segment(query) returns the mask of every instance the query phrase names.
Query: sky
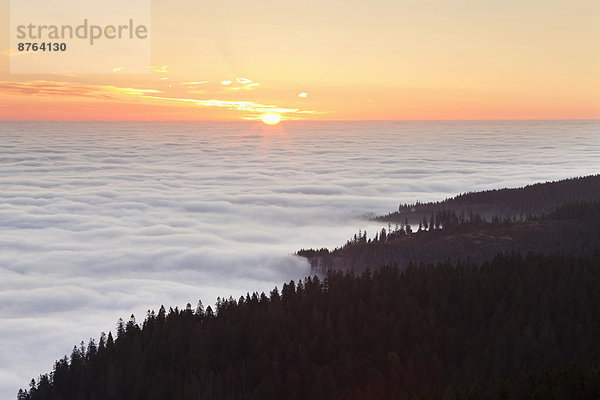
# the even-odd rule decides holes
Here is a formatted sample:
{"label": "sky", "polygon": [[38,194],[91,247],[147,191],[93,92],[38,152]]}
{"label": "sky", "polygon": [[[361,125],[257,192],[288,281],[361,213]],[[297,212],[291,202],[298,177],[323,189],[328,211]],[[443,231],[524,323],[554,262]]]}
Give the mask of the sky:
{"label": "sky", "polygon": [[[338,120],[486,119],[594,119],[600,116],[600,3],[593,0],[558,1],[554,0],[501,1],[443,0],[436,1],[410,0],[337,1],[331,0],[286,1],[258,0],[252,2],[177,0],[151,3],[151,59],[147,73],[129,74],[117,65],[111,74],[10,74],[10,58],[20,56],[11,45],[6,28],[0,35],[0,120],[230,120],[259,119],[267,113],[283,119]],[[3,27],[10,23],[9,0],[0,0],[0,22]]]}

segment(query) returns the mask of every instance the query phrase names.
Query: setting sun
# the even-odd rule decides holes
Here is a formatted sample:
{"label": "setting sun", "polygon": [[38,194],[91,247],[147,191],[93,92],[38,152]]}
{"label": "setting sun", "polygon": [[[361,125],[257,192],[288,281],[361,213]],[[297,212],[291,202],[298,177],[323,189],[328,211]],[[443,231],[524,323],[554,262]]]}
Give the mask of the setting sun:
{"label": "setting sun", "polygon": [[279,115],[270,113],[271,114],[266,114],[262,115],[261,119],[262,121],[263,122],[268,125],[274,125],[278,124],[281,120],[281,118]]}

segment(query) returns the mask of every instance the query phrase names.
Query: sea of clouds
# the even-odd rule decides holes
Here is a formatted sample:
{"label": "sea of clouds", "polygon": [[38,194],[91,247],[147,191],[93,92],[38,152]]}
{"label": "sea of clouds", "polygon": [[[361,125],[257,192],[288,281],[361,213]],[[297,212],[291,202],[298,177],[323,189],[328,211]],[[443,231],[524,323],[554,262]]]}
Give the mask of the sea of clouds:
{"label": "sea of clouds", "polygon": [[440,200],[464,191],[516,186],[600,172],[600,121],[497,122],[289,122],[271,128],[252,122],[230,123],[126,123],[0,122],[0,399],[11,399],[33,377],[51,370],[53,361],[70,352],[74,344],[114,328],[119,316],[127,320],[133,312],[141,322],[147,309],[193,305],[201,298],[206,305],[213,304],[218,296],[236,298],[247,292],[264,291],[310,274],[308,262],[292,255],[299,248],[340,246],[361,228],[373,233],[382,227],[360,218],[368,213],[383,214],[395,210],[400,202]]}

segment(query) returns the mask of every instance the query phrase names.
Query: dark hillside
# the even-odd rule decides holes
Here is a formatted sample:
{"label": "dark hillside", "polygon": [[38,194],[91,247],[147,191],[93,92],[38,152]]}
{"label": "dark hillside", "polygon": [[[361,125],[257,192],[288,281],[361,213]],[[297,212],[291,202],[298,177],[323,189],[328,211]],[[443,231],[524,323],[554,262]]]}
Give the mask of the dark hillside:
{"label": "dark hillside", "polygon": [[[360,275],[329,273],[323,281],[315,277],[287,284],[267,296],[255,293],[236,300],[219,300],[216,312],[200,307],[150,313],[140,327],[133,321],[118,326],[116,340],[111,334],[74,349],[71,356],[57,362],[51,374],[41,376],[27,391],[20,391],[19,399],[39,400],[98,399],[407,399],[426,394],[438,398],[434,393],[487,393],[506,378],[513,389],[526,394],[532,383],[540,389],[554,386],[542,368],[545,364],[567,387],[569,398],[596,398],[600,396],[597,368],[600,364],[600,252],[591,257],[519,255],[497,257],[490,263],[409,267],[403,271],[388,266]],[[566,366],[572,363],[591,367],[573,371]],[[541,371],[525,379],[522,371]]]}
{"label": "dark hillside", "polygon": [[574,178],[554,182],[538,183],[519,188],[508,188],[466,193],[439,202],[408,204],[400,205],[398,211],[376,218],[380,220],[401,223],[408,222],[412,224],[418,224],[424,217],[428,217],[433,213],[443,210],[452,211],[459,215],[478,214],[488,219],[493,216],[508,217],[512,219],[520,219],[529,216],[539,216],[551,212],[561,204],[585,201],[600,200],[600,175],[593,175],[584,177]]}
{"label": "dark hillside", "polygon": [[[490,223],[476,217],[464,222],[444,223],[445,228],[437,229],[429,224],[428,229],[412,232],[402,228],[388,233],[383,231],[370,240],[365,237],[357,237],[349,241],[342,247],[331,251],[327,249],[313,250],[300,250],[297,254],[308,258],[314,272],[322,274],[329,270],[348,270],[359,272],[382,265],[394,264],[404,268],[411,262],[448,262],[468,261],[480,263],[501,252],[516,252],[520,253],[537,252],[548,254],[591,254],[600,248],[600,201],[569,204],[560,207],[546,217],[522,221],[516,221],[495,219]],[[453,220],[459,219],[453,214]]]}

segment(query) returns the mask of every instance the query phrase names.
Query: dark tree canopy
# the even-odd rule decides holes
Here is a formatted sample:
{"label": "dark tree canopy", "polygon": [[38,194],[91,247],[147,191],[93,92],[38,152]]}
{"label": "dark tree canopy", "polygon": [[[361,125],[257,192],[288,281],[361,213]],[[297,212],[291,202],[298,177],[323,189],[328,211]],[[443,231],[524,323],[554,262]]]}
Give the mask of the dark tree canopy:
{"label": "dark tree canopy", "polygon": [[494,392],[526,393],[532,386],[554,391],[554,381],[571,389],[571,398],[599,398],[597,366],[600,362],[600,253],[589,256],[500,255],[480,265],[468,264],[412,265],[405,269],[384,267],[358,275],[331,272],[324,278],[313,277],[283,285],[281,290],[274,289],[269,295],[254,293],[237,299],[219,299],[214,312],[199,306],[149,312],[140,327],[132,317],[127,323],[119,322],[117,337],[102,335],[98,341],[75,347],[71,355],[56,362],[52,373],[42,376],[19,394],[19,399],[110,399],[408,399],[421,395],[431,399],[492,398]]}
{"label": "dark tree canopy", "polygon": [[499,252],[509,253],[514,252],[526,253],[531,251],[549,254],[591,254],[600,247],[600,200],[562,204],[548,214],[539,215],[527,215],[522,219],[514,220],[496,215],[487,220],[477,214],[458,215],[452,210],[439,210],[429,218],[423,217],[419,230],[413,232],[404,224],[372,238],[362,237],[350,240],[343,246],[334,250],[320,249],[299,250],[297,254],[307,258],[311,264],[314,273],[322,274],[329,270],[349,270],[359,273],[369,268],[375,268],[381,265],[396,264],[401,267],[405,267],[411,262],[424,262],[428,263],[469,261],[479,263],[490,259]]}
{"label": "dark tree canopy", "polygon": [[400,204],[398,211],[376,218],[384,221],[399,222],[397,223],[408,221],[416,226],[423,217],[428,217],[433,213],[443,210],[453,211],[458,215],[478,214],[488,219],[495,215],[505,218],[517,219],[522,216],[547,214],[562,204],[584,201],[600,201],[600,175],[592,175],[583,177],[567,179],[553,182],[538,183],[519,188],[507,188],[465,193],[442,201],[425,203],[419,202],[412,204]]}

